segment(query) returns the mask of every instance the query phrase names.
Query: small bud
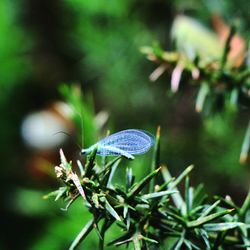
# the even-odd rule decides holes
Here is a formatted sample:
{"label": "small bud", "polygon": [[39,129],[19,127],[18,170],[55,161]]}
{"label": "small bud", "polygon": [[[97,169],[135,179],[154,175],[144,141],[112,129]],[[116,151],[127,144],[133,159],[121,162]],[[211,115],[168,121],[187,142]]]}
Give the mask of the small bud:
{"label": "small bud", "polygon": [[178,91],[181,78],[184,67],[180,64],[177,64],[177,65],[174,69],[171,76],[171,89],[173,93],[176,93]]}
{"label": "small bud", "polygon": [[83,178],[82,182],[85,183],[89,183],[90,182],[89,178],[85,177],[86,178]]}
{"label": "small bud", "polygon": [[191,72],[192,76],[193,79],[196,80],[199,78],[200,74],[200,72],[198,68],[193,68]]}
{"label": "small bud", "polygon": [[57,178],[61,178],[63,175],[63,168],[60,166],[55,166],[55,170],[56,176]]}
{"label": "small bud", "polygon": [[159,185],[155,185],[154,189],[156,193],[158,190],[159,192],[160,186]]}
{"label": "small bud", "polygon": [[232,200],[230,196],[228,195],[225,196],[225,200],[226,200],[230,202],[232,202]]}
{"label": "small bud", "polygon": [[143,239],[143,235],[142,234],[138,234],[137,237],[138,240],[142,240]]}

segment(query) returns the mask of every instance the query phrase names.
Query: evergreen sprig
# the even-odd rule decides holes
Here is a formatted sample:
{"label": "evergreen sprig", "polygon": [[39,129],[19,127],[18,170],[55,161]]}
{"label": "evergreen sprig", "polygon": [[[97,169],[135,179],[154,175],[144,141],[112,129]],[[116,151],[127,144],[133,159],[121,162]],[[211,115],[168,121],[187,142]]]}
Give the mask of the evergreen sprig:
{"label": "evergreen sprig", "polygon": [[[250,110],[250,72],[248,56],[249,48],[245,51],[241,65],[234,65],[232,61],[228,61],[230,50],[231,52],[231,43],[237,30],[232,26],[225,43],[223,52],[219,58],[202,57],[198,55],[191,57],[186,53],[177,49],[172,51],[166,51],[162,49],[158,43],[148,46],[141,47],[141,52],[146,55],[147,59],[159,65],[149,77],[151,81],[156,81],[164,72],[168,73],[171,78],[170,83],[171,89],[173,93],[177,92],[180,88],[182,75],[185,75],[185,83],[198,87],[198,91],[195,103],[195,110],[199,113],[203,112],[207,115],[223,110],[233,113],[241,107],[244,107]],[[242,145],[239,159],[240,163],[245,163],[247,160],[250,147],[250,120],[249,122]]]}
{"label": "evergreen sprig", "polygon": [[[104,249],[106,244],[118,246],[132,244],[135,249],[158,249],[162,247],[169,249],[250,249],[249,233],[250,229],[250,191],[245,201],[241,207],[236,206],[229,196],[225,198],[217,197],[210,205],[202,185],[195,187],[190,186],[190,176],[193,166],[187,167],[177,178],[173,178],[165,166],[158,166],[159,160],[159,129],[158,131],[153,163],[154,167],[149,174],[137,181],[131,168],[127,168],[124,182],[114,186],[113,180],[115,172],[123,157],[118,157],[109,161],[103,166],[98,166],[96,159],[96,150],[89,156],[84,167],[78,160],[80,174],[73,173],[72,163],[67,161],[62,150],[60,150],[61,164],[55,167],[57,177],[62,181],[63,185],[47,196],[55,197],[55,201],[60,198],[68,202],[66,209],[78,198],[82,197],[92,216],[91,220],[85,225],[72,243],[69,249],[76,249],[92,230],[96,230],[99,240],[99,249]],[[120,235],[110,242],[105,243],[105,234],[113,224],[117,224],[121,229]],[[184,182],[184,190],[180,191],[179,187]]]}

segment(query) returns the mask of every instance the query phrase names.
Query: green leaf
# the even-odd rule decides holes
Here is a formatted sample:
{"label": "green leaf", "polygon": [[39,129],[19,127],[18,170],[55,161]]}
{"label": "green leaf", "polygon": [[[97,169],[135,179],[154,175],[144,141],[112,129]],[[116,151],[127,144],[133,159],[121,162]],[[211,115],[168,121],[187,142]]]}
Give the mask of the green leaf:
{"label": "green leaf", "polygon": [[127,168],[126,171],[126,191],[128,191],[133,184],[134,178],[132,171],[132,170],[131,168]]}
{"label": "green leaf", "polygon": [[[178,191],[178,189],[176,189],[176,186],[191,172],[194,166],[192,165],[190,165],[179,175],[177,179],[173,181],[168,185],[168,189],[171,190]],[[171,196],[175,204],[178,209],[181,209],[183,215],[186,211],[186,205],[182,197],[179,192]],[[162,168],[162,174],[165,182],[167,182],[172,179],[172,178],[167,168]]]}
{"label": "green leaf", "polygon": [[190,241],[185,239],[184,242],[185,246],[186,244],[187,249],[192,250],[193,249]]}
{"label": "green leaf", "polygon": [[125,219],[128,213],[128,205],[126,204],[124,204],[123,211],[123,216]]}
{"label": "green leaf", "polygon": [[104,175],[111,170],[109,169],[112,168],[112,167],[115,163],[121,159],[121,156],[119,156],[115,158],[106,164],[104,168],[100,171],[99,175]]}
{"label": "green leaf", "polygon": [[198,113],[202,112],[205,102],[206,98],[209,93],[210,90],[208,84],[205,82],[201,84],[198,94],[196,101],[195,108]]}
{"label": "green leaf", "polygon": [[131,231],[126,232],[124,235],[123,235],[112,241],[107,244],[108,246],[113,245],[119,246],[120,245],[131,242],[133,239],[132,234],[133,236],[133,232]]}
{"label": "green leaf", "polygon": [[191,165],[189,166],[180,174],[176,180],[169,184],[169,188],[171,188],[171,189],[177,186],[193,169],[194,167],[195,166]]}
{"label": "green leaf", "polygon": [[105,201],[105,206],[107,210],[116,220],[121,221],[121,219],[117,213],[107,200],[106,198]]}
{"label": "green leaf", "polygon": [[186,220],[182,217],[177,214],[173,211],[171,211],[170,212],[169,207],[166,211],[169,216],[174,218],[175,220],[181,224],[181,225],[186,226]]}
{"label": "green leaf", "polygon": [[80,175],[82,178],[85,174],[84,169],[83,171],[83,166],[80,160],[77,160],[77,165],[79,169],[80,173]]}
{"label": "green leaf", "polygon": [[203,184],[199,184],[198,187],[195,188],[193,198],[193,206],[196,207],[199,205],[201,205],[204,200],[206,197],[205,193],[204,192],[204,186]]}
{"label": "green leaf", "polygon": [[223,205],[228,207],[228,206],[237,210],[240,208],[234,204],[234,203],[229,196],[225,196],[227,197],[225,198],[215,195],[214,197],[216,200],[220,200]]}
{"label": "green leaf", "polygon": [[126,229],[129,230],[131,223],[131,219],[129,211],[128,214],[127,212],[125,219],[126,217]]}
{"label": "green leaf", "polygon": [[66,193],[68,188],[66,187],[61,187],[57,190],[57,194],[55,200],[56,201],[60,198]]}
{"label": "green leaf", "polygon": [[128,194],[128,197],[136,196],[136,195],[142,191],[142,190],[152,179],[153,178],[157,175],[161,168],[159,168],[157,169],[148,175],[144,178],[137,184],[132,188]]}
{"label": "green leaf", "polygon": [[227,230],[236,228],[241,226],[245,224],[244,223],[238,222],[227,222],[223,223],[211,223],[203,225],[203,227],[206,231],[210,232],[223,231],[227,231]]}
{"label": "green leaf", "polygon": [[191,216],[196,216],[194,215],[204,209],[204,205],[202,205],[200,206],[194,207],[190,213]]}
{"label": "green leaf", "polygon": [[148,204],[137,204],[135,207],[136,211],[140,212],[141,214],[145,214],[149,213],[149,208],[150,208]]}
{"label": "green leaf", "polygon": [[146,194],[142,196],[143,199],[147,199],[158,198],[163,196],[167,196],[178,192],[179,191],[171,191],[167,190],[165,191],[156,192],[152,193]]}
{"label": "green leaf", "polygon": [[97,151],[97,146],[96,146],[88,157],[87,164],[86,162],[85,169],[85,173],[86,177],[90,177],[92,174],[92,169],[94,168],[95,164],[96,163],[94,163]]}
{"label": "green leaf", "polygon": [[242,220],[245,220],[245,217],[248,210],[249,212],[250,206],[250,188],[247,195],[247,196],[242,206],[239,210],[239,215]]}
{"label": "green leaf", "polygon": [[201,250],[202,250],[202,249],[190,241],[189,240],[191,247],[192,245],[192,249]]}
{"label": "green leaf", "polygon": [[203,240],[206,246],[206,250],[210,250],[211,248],[209,240],[209,237],[207,231],[203,229],[198,229]]}
{"label": "green leaf", "polygon": [[236,209],[230,209],[228,210],[224,210],[207,216],[198,218],[197,220],[191,221],[187,223],[187,227],[189,228],[196,227],[203,225],[211,221],[221,217],[225,215],[230,213]]}
{"label": "green leaf", "polygon": [[182,249],[182,246],[184,242],[185,237],[185,233],[184,231],[181,235],[181,236],[177,241],[174,247],[174,250],[177,250]]}
{"label": "green leaf", "polygon": [[163,191],[169,184],[175,180],[175,178],[172,178],[166,182],[165,182],[157,189],[158,193],[159,191]]}
{"label": "green leaf", "polygon": [[219,199],[218,201],[217,201],[206,209],[205,210],[201,215],[200,217],[204,217],[208,215],[211,211],[219,205],[220,201]]}
{"label": "green leaf", "polygon": [[93,228],[95,223],[94,220],[95,219],[91,219],[82,229],[75,239],[72,243],[69,248],[69,250],[73,250],[77,248],[77,247],[86,236],[91,232]]}
{"label": "green leaf", "polygon": [[250,250],[250,241],[247,228],[246,225],[246,224],[241,225],[243,226],[239,226],[240,230],[242,234],[241,233],[241,237],[247,250]]}
{"label": "green leaf", "polygon": [[249,237],[244,237],[243,235],[242,239],[244,243],[244,246],[241,247],[246,247],[247,250],[250,250],[250,242]]}
{"label": "green leaf", "polygon": [[247,161],[249,149],[250,147],[250,121],[249,121],[247,129],[245,135],[244,140],[242,144],[240,156],[240,161],[241,163],[245,163]]}
{"label": "green leaf", "polygon": [[185,185],[185,199],[186,207],[185,205],[186,209],[186,213],[188,216],[192,208],[193,194],[193,190],[189,185],[189,178],[190,177],[186,176]]}
{"label": "green leaf", "polygon": [[159,242],[151,238],[146,237],[142,235],[141,234],[141,238],[146,241],[154,244],[158,244]]}
{"label": "green leaf", "polygon": [[165,183],[169,183],[168,188],[168,189],[172,188],[171,189],[178,192],[172,196],[173,201],[176,206],[178,209],[182,207],[184,203],[184,201],[182,197],[177,188],[175,188],[176,184],[176,180],[173,180],[173,179],[168,170],[166,167],[163,167],[162,169],[162,173]]}
{"label": "green leaf", "polygon": [[108,179],[106,187],[107,186],[109,189],[112,185],[111,183],[113,179],[113,177],[117,168],[121,161],[121,158],[120,158],[115,162],[114,163],[111,168],[111,170],[108,175]]}
{"label": "green leaf", "polygon": [[49,193],[43,196],[44,199],[47,199],[51,197],[56,197],[55,200],[56,201],[60,198],[66,193],[67,189],[67,187],[60,187],[59,189]]}

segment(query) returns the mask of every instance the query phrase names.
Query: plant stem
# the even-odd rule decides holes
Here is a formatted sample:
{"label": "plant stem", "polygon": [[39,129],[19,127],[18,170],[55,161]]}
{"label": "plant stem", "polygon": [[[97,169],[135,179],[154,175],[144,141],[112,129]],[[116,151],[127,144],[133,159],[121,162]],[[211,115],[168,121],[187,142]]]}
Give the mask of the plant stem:
{"label": "plant stem", "polygon": [[105,234],[108,228],[113,224],[114,220],[112,219],[105,218],[100,232],[101,237],[99,241],[99,250],[104,250]]}
{"label": "plant stem", "polygon": [[[158,126],[156,134],[156,138],[154,150],[153,154],[153,158],[151,166],[151,171],[149,172],[152,172],[159,167],[160,167],[160,126]],[[153,178],[149,184],[149,192],[154,192],[155,181]]]}

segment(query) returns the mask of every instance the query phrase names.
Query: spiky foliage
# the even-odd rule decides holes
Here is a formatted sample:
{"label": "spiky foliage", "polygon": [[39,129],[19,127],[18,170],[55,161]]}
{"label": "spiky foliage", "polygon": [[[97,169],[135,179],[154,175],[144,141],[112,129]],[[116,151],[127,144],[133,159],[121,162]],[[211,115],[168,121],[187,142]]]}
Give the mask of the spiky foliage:
{"label": "spiky foliage", "polygon": [[[190,185],[189,176],[193,166],[187,167],[177,178],[173,178],[165,166],[159,167],[159,130],[158,130],[154,155],[152,163],[152,171],[141,180],[137,180],[133,173],[132,168],[127,168],[124,180],[118,185],[114,185],[113,178],[122,158],[118,157],[109,161],[103,166],[98,165],[96,159],[96,150],[89,156],[84,167],[78,160],[79,174],[73,173],[72,162],[67,161],[62,150],[60,152],[61,164],[55,167],[56,174],[63,184],[59,189],[51,193],[47,197],[56,197],[55,200],[62,199],[68,202],[66,209],[78,198],[83,199],[93,217],[83,228],[72,243],[69,249],[76,249],[92,230],[96,230],[99,237],[99,249],[104,249],[106,244],[119,246],[132,244],[136,250],[143,249],[158,249],[162,247],[166,249],[250,249],[249,233],[250,227],[250,191],[242,207],[236,206],[230,198],[216,197],[212,204],[207,202],[208,198],[202,184],[195,188]],[[105,243],[105,234],[114,223],[121,228],[120,235],[110,242]],[[184,181],[184,189],[182,193],[178,188]]]}
{"label": "spiky foliage", "polygon": [[[176,33],[174,36],[177,48],[171,51],[164,51],[157,42],[152,46],[145,46],[141,48],[141,52],[146,55],[147,59],[159,65],[149,77],[151,81],[156,81],[163,73],[167,73],[171,78],[170,83],[173,94],[178,91],[182,83],[181,78],[185,78],[185,84],[189,84],[199,89],[196,97],[195,108],[198,113],[202,112],[206,115],[213,114],[219,111],[228,111],[232,114],[241,107],[250,108],[250,72],[248,56],[249,49],[243,48],[245,41],[236,34],[236,28],[233,24],[230,30],[228,26],[228,35],[223,47],[218,38],[212,32],[208,32],[205,28],[201,28],[200,24],[195,24],[195,21],[186,17],[176,18],[173,26],[172,33]],[[249,121],[241,149],[239,162],[246,163],[250,146],[250,121]],[[237,59],[229,57],[232,54],[237,54]],[[239,40],[237,46],[232,46],[235,40]]]}

